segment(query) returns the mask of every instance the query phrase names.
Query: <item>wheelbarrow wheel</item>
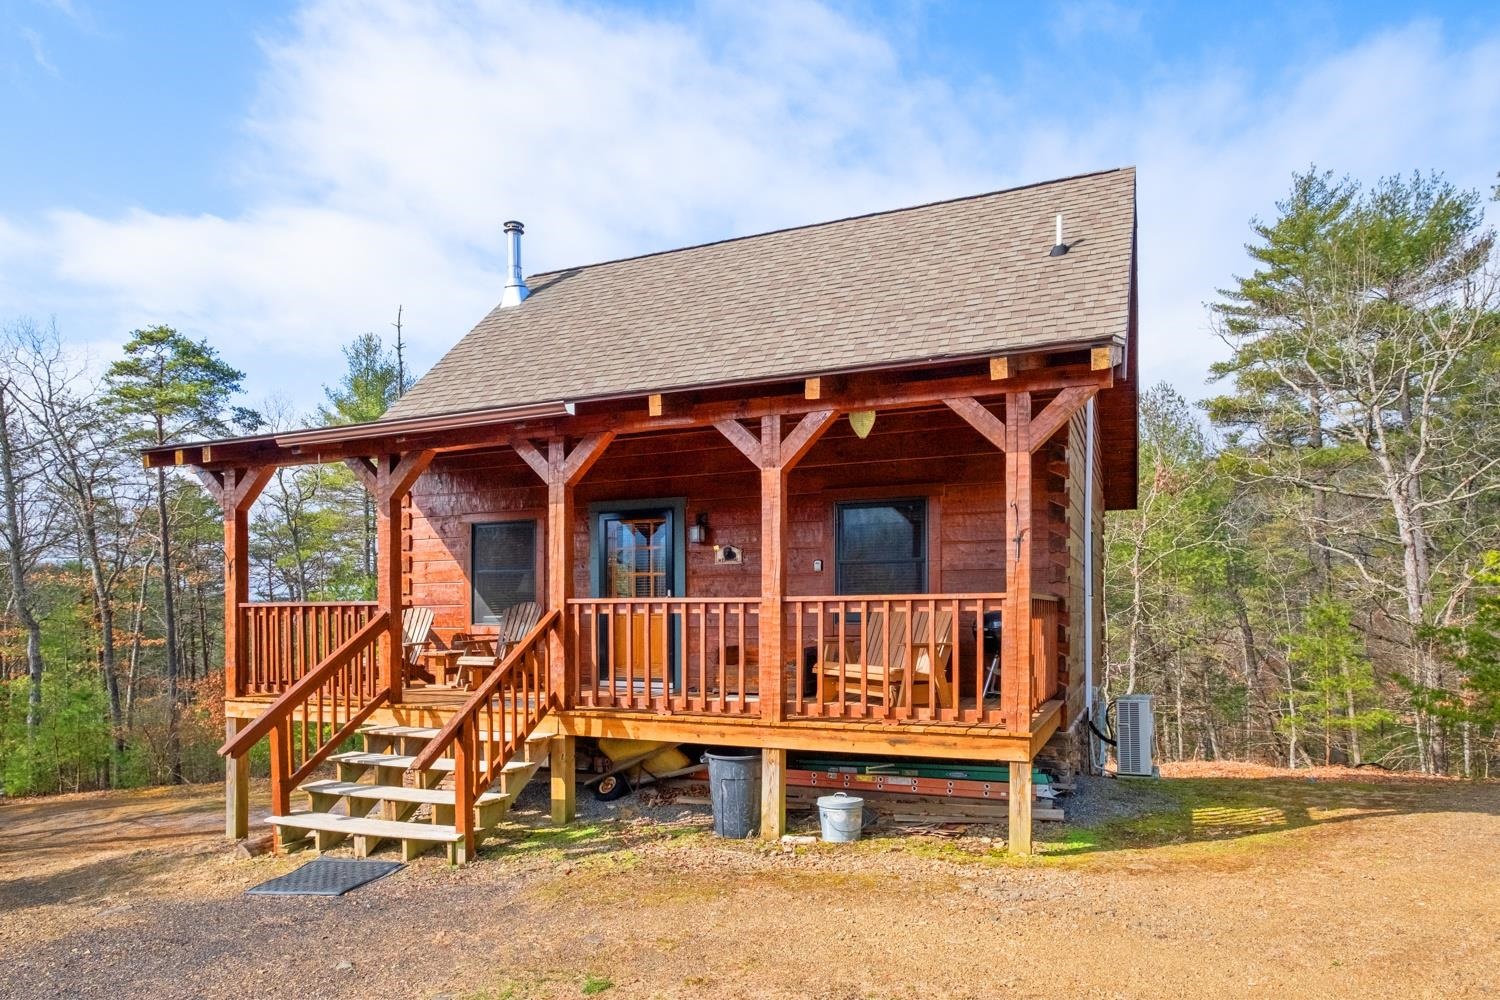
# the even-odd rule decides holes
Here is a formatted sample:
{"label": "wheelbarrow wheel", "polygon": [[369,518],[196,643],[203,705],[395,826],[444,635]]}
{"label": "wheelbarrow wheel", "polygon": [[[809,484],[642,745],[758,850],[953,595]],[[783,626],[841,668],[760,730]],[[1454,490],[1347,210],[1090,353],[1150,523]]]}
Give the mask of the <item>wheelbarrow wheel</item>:
{"label": "wheelbarrow wheel", "polygon": [[601,779],[593,789],[593,797],[599,801],[613,801],[624,797],[634,790],[624,774],[612,774]]}

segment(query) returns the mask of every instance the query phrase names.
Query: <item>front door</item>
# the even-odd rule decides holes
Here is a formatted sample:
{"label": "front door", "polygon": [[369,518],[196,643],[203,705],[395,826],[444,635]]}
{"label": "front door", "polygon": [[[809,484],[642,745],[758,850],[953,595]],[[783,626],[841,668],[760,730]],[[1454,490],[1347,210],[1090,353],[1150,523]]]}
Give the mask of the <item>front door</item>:
{"label": "front door", "polygon": [[601,597],[639,601],[641,605],[609,614],[607,634],[601,629],[602,655],[612,658],[614,678],[624,678],[628,663],[634,679],[642,685],[650,682],[652,695],[661,694],[669,673],[675,674],[675,615],[669,614],[664,605],[652,605],[653,600],[673,597],[673,583],[676,578],[675,511],[671,508],[600,512],[597,527],[599,535],[597,578]]}

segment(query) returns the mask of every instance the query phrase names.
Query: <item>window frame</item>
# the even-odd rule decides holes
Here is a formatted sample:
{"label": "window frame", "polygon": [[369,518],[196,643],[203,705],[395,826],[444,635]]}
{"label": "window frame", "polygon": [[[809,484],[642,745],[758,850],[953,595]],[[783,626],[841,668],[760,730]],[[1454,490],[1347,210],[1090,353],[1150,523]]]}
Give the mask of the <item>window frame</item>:
{"label": "window frame", "polygon": [[885,498],[855,499],[833,502],[834,530],[833,536],[834,592],[837,596],[862,597],[845,589],[845,570],[844,545],[845,533],[843,513],[847,510],[914,505],[921,508],[922,522],[915,534],[920,546],[920,555],[909,559],[889,560],[856,560],[855,565],[878,562],[887,563],[916,563],[920,573],[919,588],[910,593],[923,594],[929,593],[931,578],[931,543],[932,507],[931,498],[924,496],[902,496]]}
{"label": "window frame", "polygon": [[[513,517],[496,517],[469,521],[468,579],[470,594],[469,618],[471,625],[492,627],[501,624],[498,608],[492,616],[480,617],[477,612],[480,602],[477,534],[481,529],[524,524],[531,526],[533,537],[531,571],[535,591],[531,599],[539,603],[544,599],[545,583],[543,576],[543,525],[540,517],[532,516]],[[498,569],[485,572],[500,572]]]}

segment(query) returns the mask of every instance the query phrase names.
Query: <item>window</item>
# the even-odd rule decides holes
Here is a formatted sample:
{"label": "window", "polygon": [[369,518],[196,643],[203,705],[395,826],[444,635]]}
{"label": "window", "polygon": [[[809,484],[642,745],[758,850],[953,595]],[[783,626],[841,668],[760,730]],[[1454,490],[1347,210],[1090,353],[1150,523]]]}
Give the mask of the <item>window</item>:
{"label": "window", "polygon": [[845,503],[836,507],[836,587],[840,595],[925,593],[927,583],[926,501],[920,499]]}
{"label": "window", "polygon": [[496,623],[505,609],[517,603],[537,600],[537,548],[538,522],[534,520],[515,520],[511,521],[473,524],[472,532],[472,622],[477,623]]}

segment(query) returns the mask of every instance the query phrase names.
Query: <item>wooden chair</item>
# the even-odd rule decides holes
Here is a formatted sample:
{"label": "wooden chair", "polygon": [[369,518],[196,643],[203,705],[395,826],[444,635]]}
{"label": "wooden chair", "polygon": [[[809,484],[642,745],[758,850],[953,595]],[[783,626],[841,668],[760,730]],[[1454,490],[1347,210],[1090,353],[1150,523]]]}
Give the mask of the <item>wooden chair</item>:
{"label": "wooden chair", "polygon": [[819,662],[814,666],[814,684],[819,673],[824,677],[823,701],[839,700],[838,686],[840,676],[844,681],[846,698],[858,699],[868,683],[869,698],[876,701],[883,700],[888,693],[885,680],[884,651],[885,637],[888,630],[894,645],[902,642],[900,636],[907,626],[905,609],[894,609],[891,614],[889,631],[885,626],[885,613],[879,610],[868,611],[861,623],[861,635],[855,639],[843,635],[824,640]]}
{"label": "wooden chair", "polygon": [[[906,688],[909,682],[912,706],[955,705],[947,674],[953,651],[953,611],[940,609],[936,616],[936,630],[928,642],[932,616],[926,608],[913,612],[909,632],[905,608],[892,609],[887,630],[883,611],[870,611],[863,625],[862,648],[841,649],[838,640],[826,644],[816,670],[824,676],[824,700],[838,699],[838,678],[843,677],[845,699],[858,699],[867,691],[869,701],[893,705],[905,704]],[[931,702],[933,685],[938,688],[939,702]],[[889,655],[884,647],[889,633]]]}
{"label": "wooden chair", "polygon": [[[937,611],[934,625],[932,615],[926,610],[917,611],[913,618],[913,627],[910,646],[915,664],[910,676],[912,691],[911,704],[915,706],[958,707],[948,675],[954,648],[954,615],[951,609]],[[893,670],[898,676],[898,688],[908,649],[897,650]],[[929,643],[929,624],[933,624],[932,639]],[[935,701],[932,692],[934,686],[938,692]],[[902,696],[898,689],[897,698]]]}
{"label": "wooden chair", "polygon": [[521,602],[506,609],[502,612],[499,630],[493,640],[476,637],[470,641],[470,652],[456,659],[460,677],[468,677],[471,687],[484,675],[498,667],[513,646],[533,630],[540,620],[542,612],[540,605],[535,602]]}
{"label": "wooden chair", "polygon": [[402,618],[403,634],[403,656],[406,676],[433,682],[434,678],[421,663],[419,657],[429,647],[434,614],[433,609],[424,607],[408,607],[403,612]]}

